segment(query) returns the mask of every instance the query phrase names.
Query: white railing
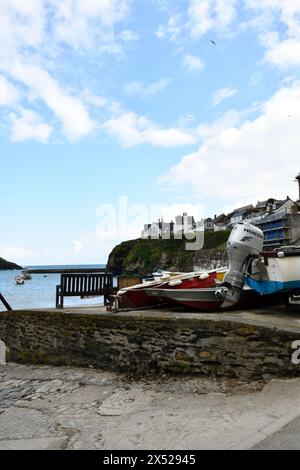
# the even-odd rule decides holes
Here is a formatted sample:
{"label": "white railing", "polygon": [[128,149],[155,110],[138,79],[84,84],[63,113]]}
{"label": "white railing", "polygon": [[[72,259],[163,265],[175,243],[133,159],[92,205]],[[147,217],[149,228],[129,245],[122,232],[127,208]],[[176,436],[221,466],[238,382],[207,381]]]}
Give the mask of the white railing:
{"label": "white railing", "polygon": [[262,223],[275,221],[283,218],[288,215],[290,215],[293,213],[291,209],[282,209],[282,210],[276,213],[270,214],[264,214],[260,216],[249,218],[251,219],[246,219],[250,222],[254,224],[257,223]]}

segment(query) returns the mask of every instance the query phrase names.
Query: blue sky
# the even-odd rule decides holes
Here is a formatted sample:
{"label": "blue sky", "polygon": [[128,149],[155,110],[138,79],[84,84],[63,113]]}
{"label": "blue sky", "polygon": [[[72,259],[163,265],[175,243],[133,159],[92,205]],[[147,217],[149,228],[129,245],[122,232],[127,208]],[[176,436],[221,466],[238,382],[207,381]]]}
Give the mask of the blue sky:
{"label": "blue sky", "polygon": [[0,149],[1,173],[0,196],[1,218],[0,255],[23,264],[90,263],[105,262],[112,247],[121,240],[138,236],[143,224],[160,214],[169,219],[185,209],[199,217],[213,215],[272,196],[297,198],[297,189],[293,179],[300,170],[300,85],[299,76],[300,54],[300,0],[106,0],[0,0]]}

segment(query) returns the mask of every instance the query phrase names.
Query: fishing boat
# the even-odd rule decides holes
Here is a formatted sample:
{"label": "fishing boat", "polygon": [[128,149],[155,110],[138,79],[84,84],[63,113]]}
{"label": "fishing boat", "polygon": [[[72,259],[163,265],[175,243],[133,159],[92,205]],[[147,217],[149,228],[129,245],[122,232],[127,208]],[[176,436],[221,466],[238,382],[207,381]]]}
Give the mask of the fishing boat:
{"label": "fishing boat", "polygon": [[[156,299],[158,303],[166,303],[172,306],[185,306],[197,310],[209,312],[215,312],[224,311],[223,305],[223,295],[220,295],[217,287],[211,287],[209,288],[179,289],[169,289],[149,288],[147,291],[147,295]],[[270,295],[263,298],[255,290],[245,286],[242,290],[239,301],[233,306],[230,305],[226,308],[247,308],[272,305],[283,302],[281,296],[276,294]]]}
{"label": "fishing boat", "polygon": [[32,276],[27,269],[24,269],[21,273],[21,277],[25,280],[31,280],[32,278]]}
{"label": "fishing boat", "polygon": [[217,288],[217,295],[223,298],[222,308],[234,307],[239,302],[245,285],[257,292],[261,297],[261,302],[263,302],[263,297],[268,297],[276,294],[282,298],[287,302],[290,296],[299,295],[300,291],[300,247],[290,246],[286,247],[282,247],[271,252],[263,252],[264,234],[258,227],[254,226],[247,222],[239,222],[233,229],[227,243],[227,250],[229,262],[229,269],[225,276],[222,284]]}
{"label": "fishing boat", "polygon": [[171,277],[169,274],[157,280],[124,289],[118,292],[117,298],[122,299],[134,307],[142,307],[166,303],[182,305],[207,311],[219,311],[223,309],[270,305],[281,302],[287,302],[290,296],[300,295],[300,247],[284,247],[272,252],[263,253],[264,233],[257,227],[245,221],[236,224],[233,228],[227,243],[227,248],[229,267],[227,271],[223,270],[204,272],[185,273]]}
{"label": "fishing boat", "polygon": [[300,295],[300,247],[290,246],[280,248],[272,252],[263,252],[258,259],[252,261],[245,276],[245,283],[250,287],[254,289],[262,295],[269,295],[277,292],[290,293],[293,295]]}
{"label": "fishing boat", "polygon": [[193,308],[200,309],[206,311],[215,311],[219,310],[222,302],[217,299],[215,287],[201,288],[174,289],[158,288],[149,288],[146,293],[150,298],[156,299],[157,303],[164,303],[168,304],[172,306],[177,305],[184,305]]}
{"label": "fishing boat", "polygon": [[226,271],[226,267],[222,269],[215,270],[208,272],[199,272],[183,273],[174,275],[170,274],[165,274],[158,279],[122,289],[117,294],[117,298],[120,306],[132,307],[137,308],[153,306],[161,303],[165,303],[165,301],[162,302],[160,298],[155,296],[149,296],[148,293],[149,289],[168,289],[173,291],[178,290],[185,290],[202,289],[214,287],[222,280]]}
{"label": "fishing boat", "polygon": [[116,299],[115,300],[118,304],[118,306],[125,307],[131,307],[135,308],[142,307],[146,307],[159,304],[157,300],[149,297],[145,292],[147,288],[159,286],[166,281],[171,279],[171,276],[168,274],[155,279],[145,281],[143,283],[120,289],[117,293]]}
{"label": "fishing boat", "polygon": [[15,281],[16,285],[24,285],[25,283],[25,282],[24,278],[20,275],[15,277]]}

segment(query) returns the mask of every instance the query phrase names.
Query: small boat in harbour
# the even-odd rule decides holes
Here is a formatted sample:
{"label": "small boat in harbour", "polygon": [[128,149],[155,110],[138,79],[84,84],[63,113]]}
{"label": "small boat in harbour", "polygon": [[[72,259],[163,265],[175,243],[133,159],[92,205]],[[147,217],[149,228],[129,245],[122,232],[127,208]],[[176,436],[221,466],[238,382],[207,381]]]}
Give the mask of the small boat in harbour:
{"label": "small boat in harbour", "polygon": [[21,277],[25,280],[31,280],[32,278],[32,276],[27,269],[24,269],[21,273]]}
{"label": "small boat in harbour", "polygon": [[20,275],[15,277],[15,281],[16,285],[24,285],[25,283],[25,279]]}

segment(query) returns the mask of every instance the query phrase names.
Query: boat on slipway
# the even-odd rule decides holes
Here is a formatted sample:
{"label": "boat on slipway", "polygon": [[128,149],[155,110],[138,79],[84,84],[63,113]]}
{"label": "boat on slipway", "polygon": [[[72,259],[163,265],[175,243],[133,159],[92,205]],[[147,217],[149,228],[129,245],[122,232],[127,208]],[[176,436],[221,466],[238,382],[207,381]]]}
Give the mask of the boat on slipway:
{"label": "boat on slipway", "polygon": [[225,276],[222,284],[217,290],[216,295],[223,298],[222,308],[233,307],[238,304],[241,298],[244,286],[247,286],[255,291],[260,297],[262,303],[269,298],[276,297],[287,303],[290,297],[300,294],[300,247],[291,246],[287,247],[283,247],[270,252],[263,252],[264,233],[257,227],[245,222],[240,222],[234,227],[227,243],[227,249],[229,261],[229,269]]}
{"label": "boat on slipway", "polygon": [[[208,288],[180,289],[176,290],[168,289],[149,288],[147,292],[148,296],[156,298],[158,303],[163,303],[172,306],[178,305],[182,306],[186,306],[193,309],[210,312],[224,311],[227,308],[222,308],[223,300],[223,294],[219,295],[218,292],[218,287],[212,287]],[[239,301],[233,306],[226,307],[235,309],[240,308],[250,308],[274,305],[282,301],[280,294],[275,293],[271,295],[263,297],[253,289],[246,286],[242,290]]]}
{"label": "boat on slipway", "polygon": [[247,222],[240,222],[234,226],[227,243],[227,251],[229,263],[229,270],[216,270],[208,272],[198,272],[162,277],[158,280],[124,289],[118,292],[117,297],[122,307],[122,301],[132,307],[143,307],[165,303],[175,305],[183,305],[205,311],[220,311],[227,309],[267,306],[276,303],[288,302],[290,296],[300,296],[300,247],[283,247],[275,251],[267,253],[263,251],[264,235],[260,229]]}
{"label": "boat on slipway", "polygon": [[286,246],[271,252],[263,252],[258,260],[253,260],[249,267],[245,277],[245,283],[252,288],[264,296],[275,293],[280,292],[292,293],[294,295],[300,295],[300,247]]}
{"label": "boat on slipway", "polygon": [[151,289],[161,290],[168,289],[172,291],[202,289],[214,287],[222,280],[226,271],[226,267],[221,269],[205,272],[199,272],[183,273],[174,275],[170,274],[165,274],[158,279],[122,289],[118,291],[117,296],[119,306],[126,307],[131,307],[138,308],[152,306],[162,303],[159,296],[149,295]]}

